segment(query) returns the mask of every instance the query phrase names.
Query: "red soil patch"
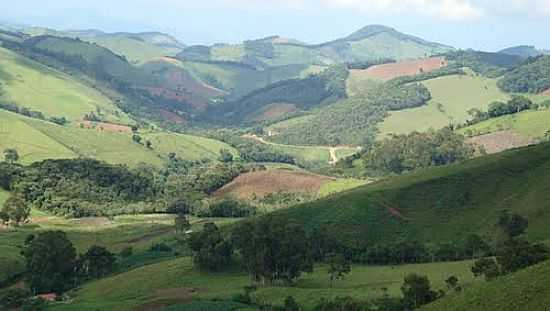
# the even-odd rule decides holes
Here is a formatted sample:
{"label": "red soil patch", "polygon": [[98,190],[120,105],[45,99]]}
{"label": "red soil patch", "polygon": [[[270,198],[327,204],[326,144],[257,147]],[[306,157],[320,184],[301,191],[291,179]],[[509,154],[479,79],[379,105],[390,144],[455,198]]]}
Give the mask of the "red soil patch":
{"label": "red soil patch", "polygon": [[181,124],[185,122],[185,119],[178,115],[178,114],[162,109],[164,110],[160,110],[160,114],[162,117],[164,119],[173,123],[177,124]]}
{"label": "red soil patch", "polygon": [[390,80],[394,78],[405,76],[413,76],[424,72],[428,72],[445,67],[448,65],[447,61],[442,57],[433,57],[431,58],[394,63],[372,66],[365,70],[360,70],[358,71],[369,77],[384,80]]}
{"label": "red soil patch", "polygon": [[527,138],[512,131],[499,131],[501,132],[496,132],[473,137],[467,139],[468,142],[478,146],[481,146],[490,154],[501,152],[510,149],[522,147],[536,143],[533,139]]}
{"label": "red soil patch", "polygon": [[171,57],[163,56],[164,57],[160,57],[159,60],[162,61],[172,64],[178,64],[179,62],[180,61],[176,59]]}
{"label": "red soil patch", "polygon": [[237,197],[243,199],[249,199],[255,197],[260,198],[272,193],[285,192],[318,192],[322,185],[333,180],[329,177],[308,173],[283,170],[268,170],[264,171],[251,172],[238,176],[237,178],[214,193],[214,195],[219,197],[228,195]]}
{"label": "red soil patch", "polygon": [[550,89],[546,89],[548,90],[542,92],[542,95],[549,96],[550,96]]}
{"label": "red soil patch", "polygon": [[101,122],[81,121],[76,125],[89,129],[95,129],[99,131],[115,132],[122,133],[131,133],[131,127],[125,125],[121,125],[109,123]]}
{"label": "red soil patch", "polygon": [[259,114],[259,115],[253,118],[254,121],[263,121],[272,119],[277,118],[289,113],[296,111],[296,106],[293,104],[276,103],[265,106]]}

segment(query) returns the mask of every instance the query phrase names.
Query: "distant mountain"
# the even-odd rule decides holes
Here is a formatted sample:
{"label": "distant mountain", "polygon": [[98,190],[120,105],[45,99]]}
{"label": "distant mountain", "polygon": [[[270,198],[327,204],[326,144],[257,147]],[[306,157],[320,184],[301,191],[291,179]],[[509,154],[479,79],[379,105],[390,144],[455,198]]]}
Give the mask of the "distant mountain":
{"label": "distant mountain", "polygon": [[523,58],[534,57],[542,55],[548,53],[548,51],[545,51],[537,49],[533,46],[523,45],[519,45],[521,46],[517,46],[504,49],[498,52],[499,53],[510,55],[519,56]]}
{"label": "distant mountain", "polygon": [[125,32],[109,33],[94,29],[80,30],[71,30],[61,31],[40,27],[28,27],[20,30],[33,36],[38,36],[47,35],[59,37],[79,38],[84,41],[95,43],[110,50],[119,55],[124,56],[132,63],[136,64],[140,64],[166,56],[173,56],[182,51],[185,46],[174,37],[170,35],[159,32],[151,32],[131,33]]}
{"label": "distant mountain", "polygon": [[185,49],[177,56],[182,59],[197,61],[229,61],[243,63],[258,67],[277,66],[295,64],[328,65],[345,62],[359,62],[390,58],[395,60],[419,58],[443,53],[454,49],[449,46],[432,42],[413,36],[401,33],[394,29],[380,25],[372,25],[363,28],[346,37],[317,45],[306,44],[296,40],[275,36],[254,40],[246,41],[241,44],[230,45],[226,44],[218,44],[211,46],[192,46]]}

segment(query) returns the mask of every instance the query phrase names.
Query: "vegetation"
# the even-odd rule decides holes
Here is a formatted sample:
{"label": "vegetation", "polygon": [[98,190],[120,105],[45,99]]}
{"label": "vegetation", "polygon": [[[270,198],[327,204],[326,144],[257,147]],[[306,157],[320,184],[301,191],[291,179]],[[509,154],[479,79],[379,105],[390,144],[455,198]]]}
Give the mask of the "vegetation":
{"label": "vegetation", "polygon": [[541,57],[532,58],[525,61],[522,65],[507,73],[503,77],[499,82],[499,87],[505,91],[510,92],[535,93],[540,93],[550,88],[550,56],[539,56]]}
{"label": "vegetation", "polygon": [[445,57],[456,66],[464,67],[468,67],[477,73],[491,78],[495,78],[500,76],[508,70],[513,68],[518,65],[523,61],[523,57],[501,53],[493,53],[468,50],[461,50],[446,53]]}

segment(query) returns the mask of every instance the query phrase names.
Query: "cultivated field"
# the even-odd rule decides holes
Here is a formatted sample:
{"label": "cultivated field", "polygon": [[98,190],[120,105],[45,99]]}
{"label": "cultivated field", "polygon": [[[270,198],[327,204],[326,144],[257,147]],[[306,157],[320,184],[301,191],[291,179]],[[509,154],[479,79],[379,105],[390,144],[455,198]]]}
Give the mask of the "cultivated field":
{"label": "cultivated field", "polygon": [[431,58],[398,62],[372,66],[364,70],[353,70],[354,74],[365,76],[369,78],[377,79],[386,81],[395,78],[405,76],[413,76],[422,73],[428,72],[448,66],[447,65],[447,61],[442,57],[433,57]]}
{"label": "cultivated field", "polygon": [[0,99],[18,104],[19,106],[42,112],[48,117],[54,116],[65,117],[70,120],[80,120],[86,113],[95,112],[99,108],[105,119],[110,122],[128,124],[132,123],[128,116],[118,108],[107,98],[98,92],[75,81],[69,76],[2,48],[0,48],[0,87],[4,93]]}
{"label": "cultivated field", "polygon": [[467,141],[478,146],[482,146],[485,150],[489,154],[501,152],[509,149],[521,147],[536,143],[536,141],[521,135],[509,130],[505,130],[481,135],[468,138]]}
{"label": "cultivated field", "polygon": [[550,96],[550,89],[547,90],[542,93],[542,95],[546,96]]}
{"label": "cultivated field", "polygon": [[269,194],[282,192],[305,193],[305,194],[318,193],[322,186],[334,180],[328,177],[300,171],[292,171],[279,169],[277,170],[271,170],[251,172],[241,175],[231,182],[215,192],[214,196],[228,196],[243,199],[261,198]]}
{"label": "cultivated field", "polygon": [[380,131],[379,137],[384,139],[389,133],[398,134],[405,134],[414,131],[425,131],[431,128],[437,129],[452,124],[463,124],[469,117],[466,111],[475,108],[486,111],[489,105],[494,101],[506,101],[509,96],[499,90],[494,79],[490,79],[479,76],[465,75],[453,75],[432,79],[422,83],[430,90],[432,98],[427,105],[421,107],[392,112],[390,114],[379,127]]}
{"label": "cultivated field", "polygon": [[[113,309],[122,311],[141,310],[162,310],[167,304],[195,302],[214,300],[228,304],[234,295],[243,292],[243,288],[250,284],[249,277],[240,272],[203,273],[193,269],[190,257],[152,265],[84,285],[82,289],[75,292],[75,297],[72,303],[55,305],[50,308],[55,311],[76,310],[91,311]],[[341,296],[349,296],[361,299],[381,298],[385,292],[381,288],[387,288],[387,293],[392,297],[398,297],[403,279],[406,274],[413,272],[427,275],[436,289],[445,289],[444,280],[452,275],[458,276],[462,286],[469,286],[475,282],[470,271],[471,261],[460,262],[378,267],[354,265],[351,274],[341,281],[337,281],[331,289],[326,266],[316,266],[314,273],[305,275],[294,287],[260,287],[253,297],[259,301],[280,305],[287,296],[291,295],[307,310],[312,310],[314,305],[322,298],[333,298]]]}

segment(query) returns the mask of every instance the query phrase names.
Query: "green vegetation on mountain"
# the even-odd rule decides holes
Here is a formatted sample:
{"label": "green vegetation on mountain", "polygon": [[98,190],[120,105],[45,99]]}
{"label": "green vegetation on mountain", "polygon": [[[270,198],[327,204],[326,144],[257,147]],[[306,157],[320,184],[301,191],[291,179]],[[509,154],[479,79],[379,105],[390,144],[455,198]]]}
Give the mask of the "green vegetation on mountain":
{"label": "green vegetation on mountain", "polygon": [[120,110],[112,101],[97,91],[73,80],[70,76],[45,66],[0,47],[0,63],[1,67],[0,74],[0,102],[13,102],[19,106],[38,111],[49,117],[64,117],[70,120],[81,120],[85,114],[101,110],[106,121],[128,124],[132,122],[127,115]]}
{"label": "green vegetation on mountain", "polygon": [[[496,231],[495,223],[500,212],[505,209],[528,217],[529,221],[528,237],[532,240],[539,241],[548,239],[550,232],[545,223],[550,193],[546,189],[547,180],[550,167],[549,144],[534,146],[475,159],[463,163],[387,179],[315,202],[278,212],[311,229],[324,225],[334,228],[334,237],[352,247],[362,247],[363,244],[404,240],[414,241],[416,240],[435,243],[454,241],[471,233],[477,233],[484,236],[494,236]],[[493,180],[500,180],[497,185]]]}
{"label": "green vegetation on mountain", "polygon": [[520,56],[497,53],[484,52],[469,50],[462,50],[458,51],[450,52],[444,54],[446,59],[451,62],[454,66],[458,66],[471,68],[474,72],[491,78],[495,78],[500,76],[508,70],[513,68],[521,63],[524,59]]}
{"label": "green vegetation on mountain", "polygon": [[498,53],[510,55],[519,56],[523,58],[536,57],[541,55],[545,52],[537,49],[533,46],[523,45],[519,45],[521,46],[517,46],[504,49],[498,52]]}
{"label": "green vegetation on mountain", "polygon": [[540,56],[540,57],[529,59],[520,66],[505,74],[503,78],[499,82],[499,87],[505,91],[510,92],[535,93],[540,93],[549,89],[550,89],[550,56]]}

